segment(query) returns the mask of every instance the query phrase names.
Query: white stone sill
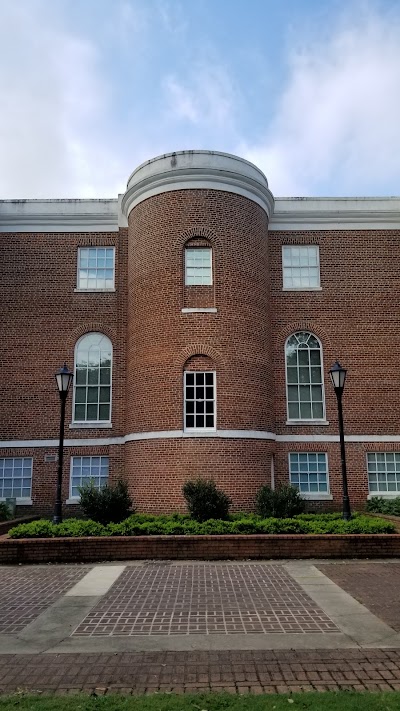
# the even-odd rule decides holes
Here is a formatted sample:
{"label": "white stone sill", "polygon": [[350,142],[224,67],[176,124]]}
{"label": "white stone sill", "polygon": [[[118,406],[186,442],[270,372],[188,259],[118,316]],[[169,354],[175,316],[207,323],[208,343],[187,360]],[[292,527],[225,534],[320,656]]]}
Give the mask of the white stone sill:
{"label": "white stone sill", "polygon": [[116,288],[108,289],[100,289],[102,288],[96,289],[90,289],[74,288],[74,292],[77,293],[111,293],[116,292]]}
{"label": "white stone sill", "polygon": [[72,423],[69,425],[69,429],[112,429],[112,422],[83,422],[81,423]]}
{"label": "white stone sill", "polygon": [[78,505],[80,501],[80,498],[78,497],[76,498],[70,498],[65,501],[65,504],[68,505]]}
{"label": "white stone sill", "polygon": [[307,494],[305,493],[300,496],[305,500],[315,501],[322,500],[320,501],[327,500],[333,500],[333,495],[329,493],[309,493]]}
{"label": "white stone sill", "polygon": [[377,497],[378,497],[386,499],[400,498],[400,492],[384,492],[380,493],[378,492],[368,493],[367,500],[370,500]]}
{"label": "white stone sill", "polygon": [[[17,497],[16,500],[16,506],[21,505],[25,506],[26,505],[28,506],[33,504],[33,502],[31,498],[25,498]],[[6,500],[6,498],[1,498],[0,496],[0,502],[5,502]]]}
{"label": "white stone sill", "polygon": [[282,287],[282,291],[289,292],[300,292],[317,291],[321,291],[323,287],[319,286],[321,287]]}
{"label": "white stone sill", "polygon": [[326,420],[287,420],[285,424],[288,426],[313,426],[311,425],[320,426],[327,426],[331,423],[330,422]]}
{"label": "white stone sill", "polygon": [[213,307],[197,308],[182,308],[181,311],[183,313],[217,313],[217,308]]}

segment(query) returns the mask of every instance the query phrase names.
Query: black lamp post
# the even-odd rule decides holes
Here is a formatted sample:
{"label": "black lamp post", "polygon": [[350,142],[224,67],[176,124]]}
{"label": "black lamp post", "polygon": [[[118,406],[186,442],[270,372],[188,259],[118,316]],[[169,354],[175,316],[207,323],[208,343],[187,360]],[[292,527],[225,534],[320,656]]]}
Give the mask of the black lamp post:
{"label": "black lamp post", "polygon": [[55,375],[57,386],[59,391],[61,407],[58,458],[57,481],[56,497],[53,521],[56,524],[62,522],[62,486],[63,464],[64,430],[66,401],[69,389],[73,379],[73,374],[67,367],[65,362],[64,366],[57,371]]}
{"label": "black lamp post", "polygon": [[329,371],[329,372],[337,399],[338,407],[339,433],[340,439],[341,461],[342,476],[343,498],[343,520],[351,520],[351,509],[348,491],[346,461],[345,452],[344,431],[343,420],[342,397],[347,373],[346,369],[342,367],[337,360]]}

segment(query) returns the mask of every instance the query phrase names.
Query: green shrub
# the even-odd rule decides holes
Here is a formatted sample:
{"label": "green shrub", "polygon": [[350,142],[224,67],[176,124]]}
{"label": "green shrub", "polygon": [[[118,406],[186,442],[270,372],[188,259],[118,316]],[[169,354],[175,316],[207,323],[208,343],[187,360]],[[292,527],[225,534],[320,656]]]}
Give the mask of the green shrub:
{"label": "green shrub", "polygon": [[107,484],[100,489],[96,488],[92,481],[85,485],[79,488],[81,506],[87,518],[105,525],[109,523],[118,523],[126,519],[132,511],[132,500],[128,492],[127,482],[120,480],[115,484]]}
{"label": "green shrub", "polygon": [[92,520],[72,519],[72,518],[54,526],[55,531],[54,534],[57,537],[74,537],[97,536],[102,536],[107,535],[107,530],[103,525]]}
{"label": "green shrub", "polygon": [[326,534],[364,534],[395,533],[395,526],[389,521],[364,515],[356,515],[348,522],[343,520],[339,515],[325,514],[312,514],[293,518],[282,518],[270,517],[265,519],[252,515],[227,520],[211,519],[200,523],[186,516],[167,516],[133,515],[119,523],[111,523],[106,526],[90,520],[69,519],[62,523],[55,525],[49,521],[42,520],[16,526],[8,534],[13,538],[28,538],[104,536],[171,535],[213,535],[236,534],[298,534],[305,533],[317,535]]}
{"label": "green shrub", "polygon": [[228,518],[229,510],[231,504],[231,500],[225,493],[217,488],[214,480],[198,479],[186,482],[183,487],[182,491],[190,514],[192,518],[199,522],[203,522],[212,519],[219,519],[224,520]]}
{"label": "green shrub", "polygon": [[41,520],[30,522],[31,523],[20,524],[11,529],[8,535],[12,538],[44,538],[53,537],[55,534],[55,527],[53,523],[47,520],[41,519]]}
{"label": "green shrub", "polygon": [[9,509],[6,503],[7,502],[0,502],[0,522],[6,521],[10,519],[11,517]]}
{"label": "green shrub", "polygon": [[256,512],[263,518],[273,517],[280,518],[290,518],[303,512],[305,508],[305,502],[302,498],[298,489],[290,485],[280,485],[274,490],[267,486],[262,486],[257,493],[256,498]]}
{"label": "green shrub", "polygon": [[385,499],[382,497],[373,497],[372,499],[368,500],[366,506],[366,510],[371,512],[378,513],[386,514],[387,515],[400,516],[400,496],[392,499]]}

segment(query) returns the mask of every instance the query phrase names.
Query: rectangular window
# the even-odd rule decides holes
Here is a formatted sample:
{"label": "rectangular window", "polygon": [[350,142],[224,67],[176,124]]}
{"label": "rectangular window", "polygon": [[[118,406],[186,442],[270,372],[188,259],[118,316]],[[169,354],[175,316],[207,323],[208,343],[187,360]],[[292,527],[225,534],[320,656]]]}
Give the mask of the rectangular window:
{"label": "rectangular window", "polygon": [[77,285],[78,289],[86,290],[90,291],[95,290],[114,290],[115,254],[115,247],[88,247],[88,248],[78,248],[78,272]]}
{"label": "rectangular window", "polygon": [[302,494],[325,494],[329,493],[328,477],[327,458],[326,453],[296,453],[289,453],[289,471],[291,484],[299,489]]}
{"label": "rectangular window", "polygon": [[31,499],[33,459],[29,457],[17,458],[0,458],[0,499],[4,499],[10,497],[14,497],[18,499]]}
{"label": "rectangular window", "polygon": [[320,287],[319,250],[319,246],[282,246],[282,252],[283,274],[283,288],[288,289],[311,289]]}
{"label": "rectangular window", "polygon": [[212,285],[212,248],[185,248],[185,285]]}
{"label": "rectangular window", "polygon": [[71,460],[70,491],[70,498],[79,498],[79,492],[78,488],[92,481],[95,487],[99,489],[107,483],[109,474],[109,457],[105,456],[73,456]]}
{"label": "rectangular window", "polygon": [[367,453],[367,465],[369,488],[370,493],[377,494],[389,494],[400,495],[400,453],[386,452],[380,453]]}
{"label": "rectangular window", "polygon": [[184,418],[186,431],[195,430],[215,430],[215,372],[185,372],[184,388],[185,408]]}

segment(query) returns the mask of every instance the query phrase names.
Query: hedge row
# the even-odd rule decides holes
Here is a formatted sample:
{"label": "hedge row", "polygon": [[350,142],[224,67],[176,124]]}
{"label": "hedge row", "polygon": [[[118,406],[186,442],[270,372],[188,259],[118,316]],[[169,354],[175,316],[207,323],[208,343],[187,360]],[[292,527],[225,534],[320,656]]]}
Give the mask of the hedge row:
{"label": "hedge row", "polygon": [[262,518],[255,515],[232,515],[229,520],[212,519],[202,523],[195,521],[188,516],[176,514],[155,516],[156,515],[134,514],[122,522],[105,525],[89,520],[69,519],[60,524],[54,524],[46,519],[19,525],[9,531],[10,538],[39,538],[62,537],[162,535],[202,535],[247,534],[353,534],[361,533],[378,534],[395,532],[395,527],[391,522],[362,515],[355,515],[351,521],[345,522],[339,514],[303,514],[293,518]]}
{"label": "hedge row", "polygon": [[385,499],[382,497],[375,497],[368,501],[366,507],[367,511],[384,514],[396,516],[400,516],[400,496],[392,499]]}

